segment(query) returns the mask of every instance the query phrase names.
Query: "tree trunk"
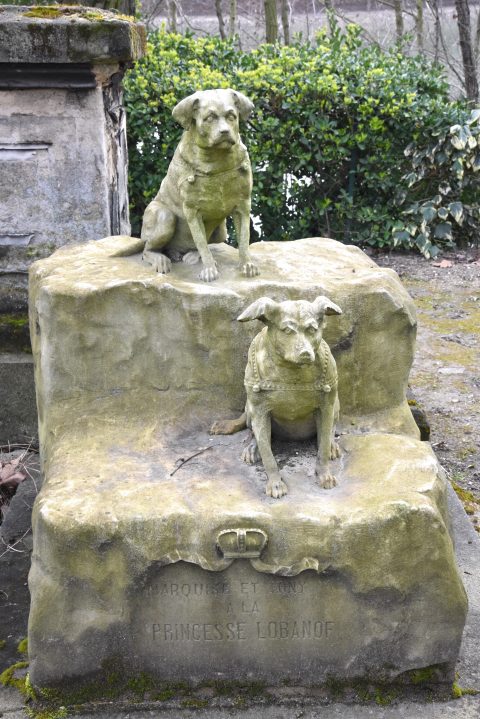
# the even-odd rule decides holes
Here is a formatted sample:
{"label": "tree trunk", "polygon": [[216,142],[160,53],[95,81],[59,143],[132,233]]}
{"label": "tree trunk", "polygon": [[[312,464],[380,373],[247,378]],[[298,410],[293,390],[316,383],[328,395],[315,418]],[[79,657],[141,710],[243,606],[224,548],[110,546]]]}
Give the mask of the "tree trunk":
{"label": "tree trunk", "polygon": [[237,17],[237,0],[230,0],[229,24],[229,36],[234,37],[236,33]]}
{"label": "tree trunk", "polygon": [[439,56],[441,37],[441,33],[440,16],[438,6],[438,0],[431,0],[430,7],[434,15],[434,58],[435,62],[439,62]]}
{"label": "tree trunk", "polygon": [[290,30],[289,11],[290,9],[288,0],[281,0],[281,19],[283,31],[284,41],[285,45],[290,45]]}
{"label": "tree trunk", "polygon": [[278,38],[278,24],[276,0],[264,0],[266,36],[266,43],[275,43]]}
{"label": "tree trunk", "polygon": [[416,11],[415,24],[417,43],[417,48],[419,53],[423,52],[424,21],[423,0],[416,0]]}
{"label": "tree trunk", "polygon": [[396,36],[396,41],[397,45],[400,45],[404,34],[404,27],[402,7],[402,0],[393,0],[395,16]]}
{"label": "tree trunk", "polygon": [[480,51],[480,9],[477,16],[475,39],[474,52],[476,63],[478,64],[479,57]]}
{"label": "tree trunk", "polygon": [[176,0],[168,0],[168,31],[173,33],[177,33],[177,11]]}
{"label": "tree trunk", "polygon": [[470,12],[468,0],[455,0],[455,5],[457,16],[457,21],[460,43],[465,84],[465,91],[467,99],[474,102],[478,99],[478,83],[476,71],[472,43]]}
{"label": "tree trunk", "polygon": [[225,24],[222,9],[222,0],[215,0],[215,8],[218,21],[219,31],[220,36],[222,40],[226,40],[226,35]]}

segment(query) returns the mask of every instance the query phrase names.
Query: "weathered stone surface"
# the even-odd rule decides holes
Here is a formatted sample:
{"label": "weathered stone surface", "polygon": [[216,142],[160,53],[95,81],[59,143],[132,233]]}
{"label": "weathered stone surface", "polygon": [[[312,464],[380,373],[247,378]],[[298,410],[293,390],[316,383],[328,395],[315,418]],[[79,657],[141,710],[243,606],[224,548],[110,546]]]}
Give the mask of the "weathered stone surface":
{"label": "weathered stone surface", "polygon": [[[106,136],[104,124],[104,107],[102,89],[79,93],[63,89],[20,91],[0,91],[0,136],[6,140],[0,147],[0,244],[3,248],[2,267],[10,271],[24,270],[38,254],[46,250],[49,255],[56,247],[76,241],[83,241],[103,234],[110,227],[108,170],[106,159]],[[89,161],[78,164],[88,146]]]}
{"label": "weathered stone surface", "polygon": [[[47,256],[64,244],[130,231],[128,212],[126,131],[121,82],[126,65],[141,56],[145,43],[145,28],[132,20],[113,13],[79,7],[3,7],[0,13],[0,350],[14,354],[29,350],[28,327],[24,327],[27,311],[27,293],[25,276],[32,260]],[[0,406],[9,407],[16,403],[16,387],[10,383],[0,383]],[[6,428],[0,427],[3,442],[20,441],[17,424],[12,420]],[[32,434],[36,434],[36,414],[34,410],[27,418]],[[0,370],[4,376],[11,368],[12,362]],[[33,381],[27,391],[34,397]]]}
{"label": "weathered stone surface", "polygon": [[[157,275],[137,257],[121,257],[142,247],[138,239],[117,237],[61,250],[31,269],[31,323],[46,481],[34,509],[34,554],[29,583],[32,595],[29,635],[32,681],[37,685],[56,685],[97,674],[110,662],[130,676],[142,670],[164,679],[259,679],[317,684],[329,678],[372,677],[390,679],[419,666],[439,665],[438,680],[451,678],[465,618],[466,598],[455,564],[445,505],[445,478],[429,446],[421,442],[405,400],[405,388],[413,352],[415,317],[412,303],[393,272],[380,269],[357,249],[323,239],[253,245],[252,253],[263,274],[251,279],[238,277],[236,251],[226,246],[214,248],[222,279],[208,285],[195,278],[200,268],[178,263],[168,276]],[[290,493],[278,501],[265,496],[263,467],[240,463],[245,434],[212,438],[207,433],[212,420],[241,411],[244,400],[243,375],[248,345],[257,328],[235,322],[247,303],[261,296],[313,300],[319,293],[330,297],[345,313],[324,331],[337,359],[342,416],[341,457],[333,463],[338,486],[324,491],[314,482],[315,444],[274,444],[273,448]],[[223,557],[219,535],[224,530],[260,530],[269,540],[260,555],[246,560]]]}
{"label": "weathered stone surface", "polygon": [[33,372],[33,359],[31,354],[23,353],[6,353],[0,355],[0,381],[1,403],[2,409],[0,413],[0,444],[6,445],[13,443],[27,444],[32,440],[36,441],[37,434],[36,407]]}
{"label": "weathered stone surface", "polygon": [[[28,336],[26,272],[32,260],[49,255],[57,246],[108,234],[113,231],[129,231],[125,168],[120,158],[118,168],[112,158],[126,157],[124,114],[116,96],[116,114],[119,121],[115,128],[107,111],[111,88],[98,88],[85,92],[74,92],[67,89],[0,91],[0,343],[2,352],[11,352],[15,355],[30,349]],[[0,405],[10,407],[16,403],[17,387],[9,381],[0,384]],[[22,409],[30,435],[37,434],[35,405],[30,400]],[[13,421],[1,430],[2,442],[20,441],[17,424]],[[25,391],[32,399],[35,393],[33,379]],[[3,376],[13,368],[10,362],[2,370]],[[3,421],[7,423],[8,413],[3,411]],[[24,386],[24,372],[18,381]]]}
{"label": "weathered stone surface", "polygon": [[72,63],[127,62],[136,60],[143,54],[145,43],[145,28],[131,19],[108,11],[77,7],[66,7],[34,8],[26,6],[4,8],[0,20],[0,63]]}
{"label": "weathered stone surface", "polygon": [[263,295],[276,299],[311,299],[324,294],[341,307],[344,314],[326,327],[324,335],[337,361],[342,426],[359,431],[376,428],[386,431],[400,431],[418,437],[418,432],[405,399],[405,391],[413,354],[416,325],[414,305],[393,271],[380,268],[357,248],[326,239],[311,239],[288,243],[255,243],[250,250],[262,273],[258,278],[242,278],[237,271],[238,252],[227,245],[212,246],[221,274],[218,280],[205,286],[197,277],[200,267],[176,263],[169,275],[158,275],[139,258],[120,256],[142,247],[139,240],[119,237],[107,239],[61,250],[48,259],[34,264],[31,275],[31,326],[36,365],[41,432],[65,421],[68,403],[98,396],[124,395],[132,412],[145,412],[145,394],[159,400],[158,415],[177,423],[198,424],[201,418],[222,418],[243,411],[245,399],[243,382],[248,348],[261,323],[238,323],[236,319],[248,303]]}
{"label": "weathered stone surface", "polygon": [[[429,446],[401,435],[343,436],[342,459],[336,461],[337,488],[322,491],[314,481],[315,444],[277,447],[290,493],[280,501],[264,496],[264,472],[239,461],[246,434],[210,439],[205,432],[175,436],[152,423],[119,416],[117,407],[100,403],[98,420],[84,414],[57,438],[46,469],[48,481],[34,509],[35,546],[30,581],[32,601],[29,629],[32,680],[36,685],[56,684],[100,671],[112,659],[129,675],[144,671],[162,679],[261,679],[278,684],[284,680],[317,685],[332,675],[340,679],[363,677],[391,679],[415,667],[441,664],[440,679],[451,678],[465,617],[466,599],[455,564],[445,511],[445,480]],[[263,530],[269,540],[260,558],[248,560],[224,559],[216,548],[220,531],[242,527]],[[180,458],[187,458],[206,445],[212,447],[173,473]]]}

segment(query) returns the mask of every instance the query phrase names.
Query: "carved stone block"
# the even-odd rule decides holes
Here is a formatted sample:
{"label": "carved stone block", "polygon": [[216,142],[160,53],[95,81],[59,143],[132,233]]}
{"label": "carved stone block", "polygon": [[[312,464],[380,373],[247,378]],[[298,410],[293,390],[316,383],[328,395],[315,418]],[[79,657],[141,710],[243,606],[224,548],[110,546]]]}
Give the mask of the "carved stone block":
{"label": "carved stone block", "polygon": [[[357,249],[322,239],[253,244],[252,253],[263,274],[251,279],[238,277],[236,251],[226,246],[215,251],[222,279],[209,285],[196,280],[196,268],[179,263],[166,278],[141,264],[140,256],[122,257],[143,244],[132,238],[112,238],[59,251],[31,269],[31,318],[45,482],[34,509],[34,557],[29,582],[33,598],[28,633],[33,685],[56,686],[100,675],[111,662],[128,676],[144,671],[161,680],[180,679],[193,683],[211,679],[260,680],[315,685],[331,677],[392,680],[415,668],[438,665],[437,680],[452,679],[466,612],[466,598],[455,562],[446,513],[446,480],[428,444],[421,443],[404,396],[413,350],[416,316],[410,299],[393,272],[379,268]],[[264,469],[239,461],[249,433],[212,437],[207,433],[213,419],[236,415],[245,402],[243,382],[246,353],[257,327],[235,322],[247,303],[265,295],[278,300],[329,296],[344,312],[325,332],[338,364],[340,402],[341,456],[332,463],[338,486],[326,491],[315,482],[315,443],[272,443],[290,492],[280,500],[264,496]]]}

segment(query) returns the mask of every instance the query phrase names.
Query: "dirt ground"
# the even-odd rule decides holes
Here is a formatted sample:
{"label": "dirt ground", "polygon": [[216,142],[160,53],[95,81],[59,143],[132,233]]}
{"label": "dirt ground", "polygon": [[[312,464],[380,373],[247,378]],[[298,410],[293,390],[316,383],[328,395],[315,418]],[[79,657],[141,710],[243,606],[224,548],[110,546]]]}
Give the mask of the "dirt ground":
{"label": "dirt ground", "polygon": [[[410,387],[414,398],[425,412],[431,428],[431,443],[440,461],[456,486],[472,494],[480,504],[480,264],[480,251],[475,251],[444,254],[440,260],[428,261],[414,254],[372,254],[372,258],[380,265],[390,267],[396,271],[416,303],[418,320],[417,351],[410,378]],[[462,498],[475,524],[480,524],[479,508],[465,493]]]}

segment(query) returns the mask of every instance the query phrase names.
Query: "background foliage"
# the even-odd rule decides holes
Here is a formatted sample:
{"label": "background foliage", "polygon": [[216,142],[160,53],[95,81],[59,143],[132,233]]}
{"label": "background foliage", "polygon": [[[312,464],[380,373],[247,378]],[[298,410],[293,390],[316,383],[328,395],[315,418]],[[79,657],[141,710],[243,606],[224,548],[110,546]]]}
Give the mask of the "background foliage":
{"label": "background foliage", "polygon": [[[170,115],[177,101],[198,89],[232,87],[242,91],[255,102],[255,112],[241,133],[254,167],[253,213],[261,221],[255,224],[263,240],[282,240],[321,235],[356,244],[415,246],[428,255],[435,254],[436,246],[452,244],[453,234],[433,228],[431,232],[411,232],[415,205],[439,194],[435,187],[438,171],[431,166],[420,178],[416,151],[425,152],[422,162],[430,162],[430,140],[439,145],[453,123],[468,127],[466,110],[448,100],[448,89],[440,70],[421,57],[406,57],[396,50],[385,52],[375,46],[364,46],[354,25],[344,32],[320,33],[314,42],[284,46],[265,44],[247,53],[237,49],[232,41],[211,37],[198,39],[160,31],[150,36],[147,56],[129,73],[126,82],[130,161],[130,194],[134,235],[139,230],[144,207],[156,195],[182,131]],[[450,202],[460,201],[461,188],[450,178],[455,166],[445,160],[440,173],[442,182],[449,181],[452,191]],[[459,214],[459,207],[450,208],[451,217]]]}

